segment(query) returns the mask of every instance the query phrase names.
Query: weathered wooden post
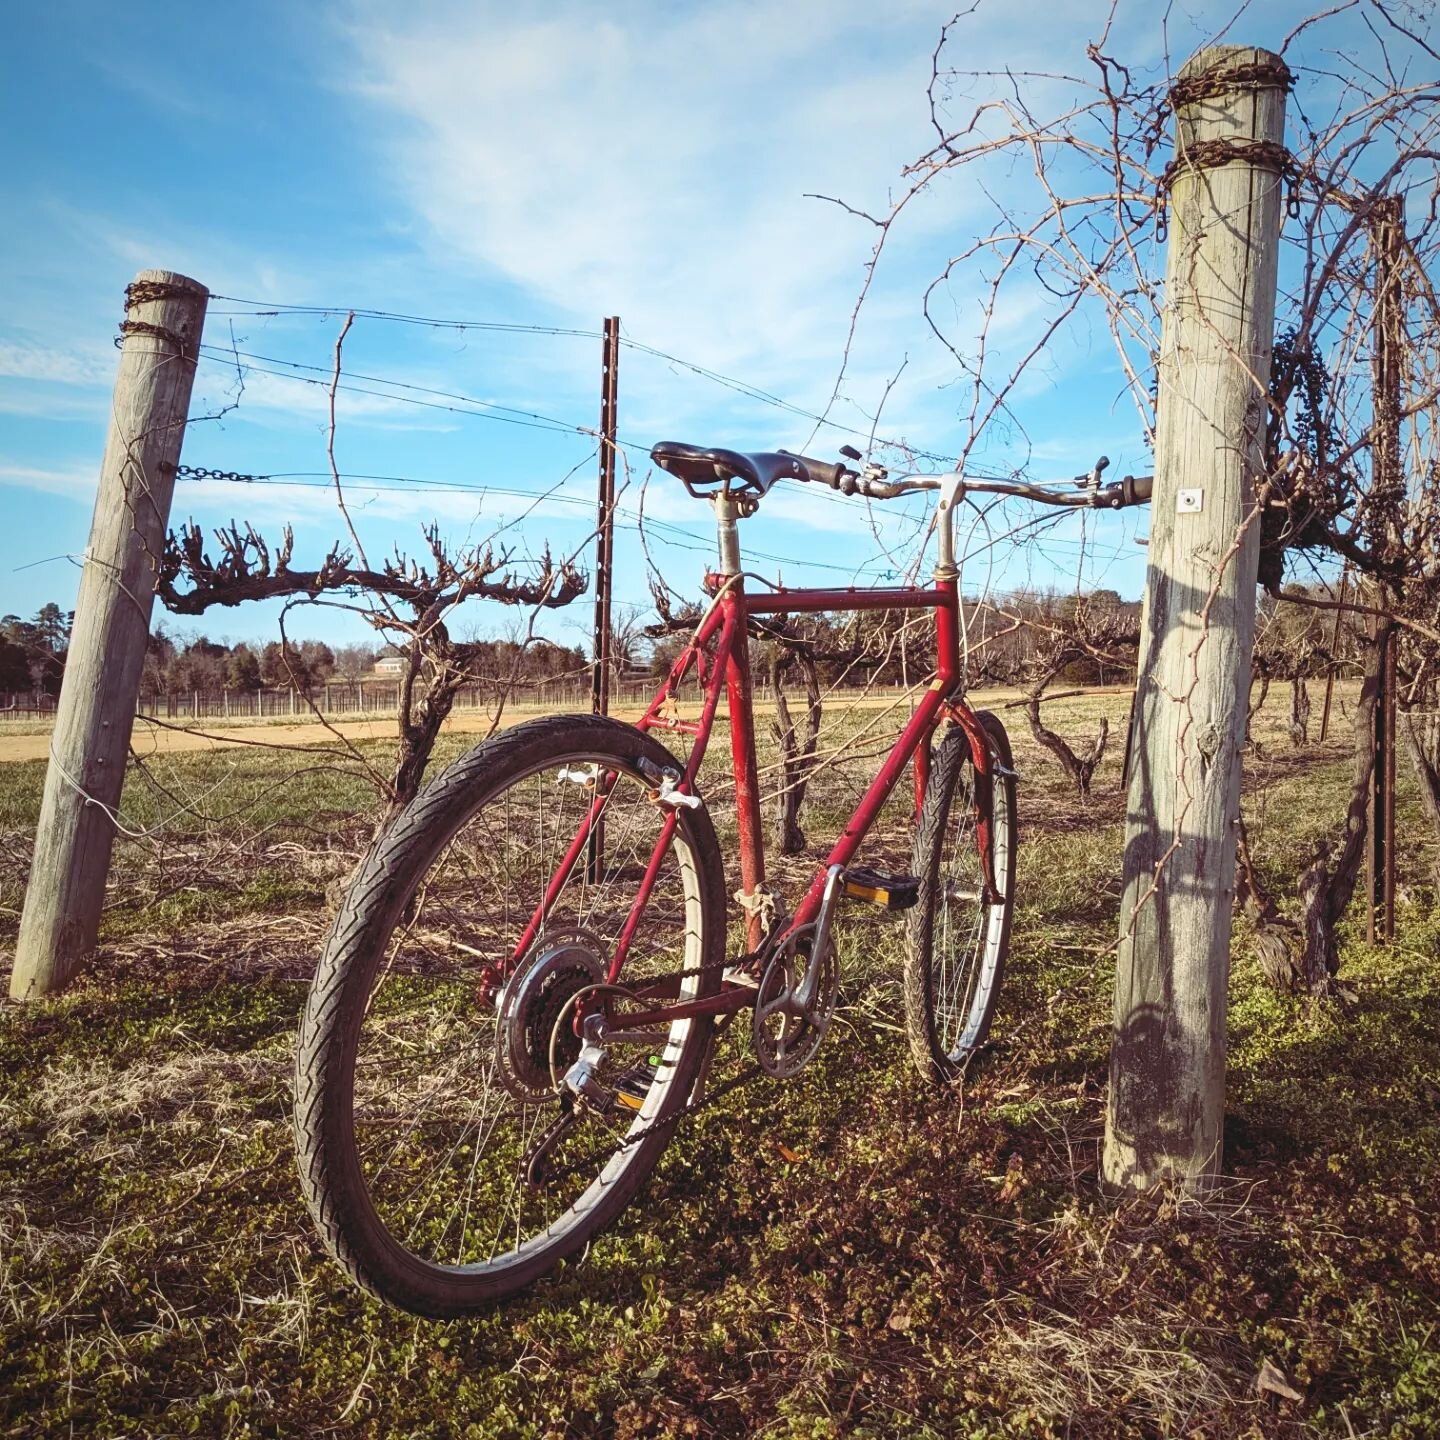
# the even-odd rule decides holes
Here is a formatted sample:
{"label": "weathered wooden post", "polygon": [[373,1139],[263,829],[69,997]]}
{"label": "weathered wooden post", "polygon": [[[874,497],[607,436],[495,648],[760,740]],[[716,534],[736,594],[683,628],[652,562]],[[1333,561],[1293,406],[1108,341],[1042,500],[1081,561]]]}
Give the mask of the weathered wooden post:
{"label": "weathered wooden post", "polygon": [[1168,1181],[1202,1190],[1219,1174],[1224,1106],[1227,989],[1240,771],[1253,634],[1259,526],[1255,489],[1262,470],[1274,318],[1282,195],[1289,158],[1283,144],[1288,70],[1278,55],[1251,47],[1221,46],[1200,51],[1183,67],[1170,95],[1176,123],[1176,159],[1167,171],[1170,233],[1160,358],[1152,524],[1131,763],[1103,1178],[1110,1186],[1144,1188]]}
{"label": "weathered wooden post", "polygon": [[146,647],[158,559],[162,553],[209,291],[195,281],[168,271],[142,271],[128,288],[112,414],[54,729],[30,876],[17,943],[10,993],[15,1000],[44,996],[62,989],[92,949],[96,940]]}

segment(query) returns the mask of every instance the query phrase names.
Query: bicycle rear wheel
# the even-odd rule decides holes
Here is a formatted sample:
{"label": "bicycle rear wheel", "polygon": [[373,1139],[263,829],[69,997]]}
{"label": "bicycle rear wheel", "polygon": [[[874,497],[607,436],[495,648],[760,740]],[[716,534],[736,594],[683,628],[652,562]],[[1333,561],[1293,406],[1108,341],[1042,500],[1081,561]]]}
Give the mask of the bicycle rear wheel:
{"label": "bicycle rear wheel", "polygon": [[[1016,870],[1016,799],[1013,773],[993,773],[989,784],[978,784],[969,739],[956,727],[937,746],[914,845],[914,870],[920,881],[919,904],[911,911],[904,984],[907,1030],[913,1057],[922,1074],[941,1081],[953,1078],[988,1035],[998,998],[1010,938]],[[992,714],[982,711],[978,717],[989,738],[993,760],[1007,772],[1013,769],[1010,746],[1002,723]],[[986,899],[977,823],[988,811],[997,896]]]}
{"label": "bicycle rear wheel", "polygon": [[[460,1315],[518,1291],[576,1251],[621,1212],[655,1164],[691,1091],[712,1032],[709,1017],[673,1021],[644,1036],[607,1043],[604,1085],[615,1103],[603,1113],[557,1100],[555,1081],[580,1053],[572,1022],[577,997],[604,978],[618,942],[631,931],[622,984],[669,977],[681,1000],[717,989],[725,929],[723,877],[713,828],[705,809],[673,811],[656,803],[656,768],[680,768],[659,742],[613,720],[583,716],[540,718],[479,745],[427,785],[378,846],[350,887],[310,993],[300,1028],[296,1081],[296,1117],[303,1190],[329,1252],[357,1283],[398,1307],[435,1318]],[[592,863],[581,850],[558,892],[543,898],[596,806],[604,818],[603,850]],[[648,904],[636,911],[634,901],[672,814],[675,837],[662,852]],[[517,960],[510,957],[539,910],[544,919]]]}

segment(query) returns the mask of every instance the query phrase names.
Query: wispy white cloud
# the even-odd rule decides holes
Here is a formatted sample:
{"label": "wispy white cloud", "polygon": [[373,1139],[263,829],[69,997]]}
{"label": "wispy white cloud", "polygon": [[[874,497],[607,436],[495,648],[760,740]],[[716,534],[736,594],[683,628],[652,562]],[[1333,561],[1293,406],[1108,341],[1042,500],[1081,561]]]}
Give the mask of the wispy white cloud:
{"label": "wispy white cloud", "polygon": [[97,481],[97,468],[77,465],[64,467],[42,467],[20,463],[0,458],[0,485],[40,491],[65,498],[93,503]]}
{"label": "wispy white cloud", "polygon": [[[933,6],[916,2],[888,6],[882,18],[863,0],[769,6],[729,0],[697,7],[639,6],[600,20],[588,5],[551,6],[538,21],[530,12],[450,5],[395,23],[388,5],[360,5],[350,34],[361,61],[364,95],[400,125],[391,150],[396,177],[438,241],[568,313],[587,318],[618,309],[632,334],[723,368],[730,363],[787,379],[837,355],[870,241],[864,226],[802,192],[811,190],[875,204],[923,137],[929,52],[924,43],[876,52],[883,25],[921,35],[935,30]],[[953,216],[964,202],[935,207]]]}
{"label": "wispy white cloud", "polygon": [[81,348],[47,346],[28,341],[0,339],[0,376],[71,386],[96,386],[111,383],[115,370],[115,352],[110,346]]}
{"label": "wispy white cloud", "polygon": [[[829,195],[881,216],[911,182],[902,171],[935,142],[926,90],[943,13],[925,0],[875,6],[866,0],[714,0],[682,7],[645,0],[605,13],[577,0],[560,0],[542,10],[456,0],[401,14],[390,0],[353,0],[345,30],[355,60],[341,80],[368,104],[391,176],[436,255],[514,285],[537,304],[583,324],[618,311],[629,335],[773,390],[813,411],[827,406],[876,229],[809,194]],[[940,180],[894,230],[856,333],[836,418],[855,425],[874,409],[904,355],[910,362],[889,403],[924,448],[943,449],[964,397],[941,389],[958,371],[921,316],[922,291],[1028,179],[1023,166]],[[985,74],[946,77],[940,86],[957,117],[1018,84],[1040,114],[1063,105],[1089,63],[1085,44],[1107,30],[1110,50],[1159,73],[1234,17],[1222,0],[1205,0],[1163,23],[1140,5],[1118,14],[1099,0],[1069,0],[1045,8],[984,4],[957,25],[946,60]],[[702,380],[627,359],[623,411],[641,433],[674,434],[696,417],[748,413]],[[934,300],[950,340],[966,352],[982,327],[980,266],[960,270]],[[986,325],[991,359],[1003,362],[1034,340],[1047,296],[1015,293]],[[1041,419],[1056,412],[1045,393],[1087,359],[1079,349],[1056,347],[1020,400],[1042,401]],[[1246,22],[1282,35],[1296,0],[1274,0]],[[784,436],[804,421],[769,421]]]}

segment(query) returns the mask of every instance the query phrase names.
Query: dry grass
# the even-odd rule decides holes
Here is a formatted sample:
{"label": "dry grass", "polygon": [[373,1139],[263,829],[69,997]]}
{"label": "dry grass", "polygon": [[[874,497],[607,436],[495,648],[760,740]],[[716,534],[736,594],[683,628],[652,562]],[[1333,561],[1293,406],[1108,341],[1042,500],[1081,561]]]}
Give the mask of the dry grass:
{"label": "dry grass", "polygon": [[[1121,802],[1115,754],[1084,802],[1022,733],[1022,902],[997,1044],[958,1091],[931,1092],[911,1077],[896,1008],[897,933],[881,916],[862,916],[840,937],[849,973],[840,1021],[813,1069],[793,1084],[751,1086],[693,1123],[642,1200],[587,1258],[502,1311],[446,1326],[388,1313],[349,1289],[319,1252],[293,1174],[286,1099],[293,1024],[326,921],[323,894],[367,833],[347,781],[287,776],[275,758],[230,777],[222,798],[244,808],[230,821],[190,821],[158,846],[122,846],[106,942],[89,979],[60,1001],[0,1011],[0,1434],[736,1435],[921,1437],[1430,1436],[1440,1432],[1440,1236],[1433,1197],[1440,1188],[1435,1076],[1440,1070],[1440,928],[1421,853],[1408,856],[1402,942],[1390,953],[1348,944],[1354,1010],[1309,1013],[1265,991],[1239,943],[1234,971],[1228,1187],[1202,1205],[1171,1195],[1113,1205],[1098,1190]],[[1346,735],[1292,755],[1272,705],[1248,791],[1258,853],[1282,886],[1310,838],[1338,812]],[[1084,732],[1100,706],[1123,725],[1123,697],[1059,703],[1054,724]],[[825,779],[804,822],[819,836],[858,777]],[[189,795],[213,784],[217,757],[179,758],[168,776]],[[35,789],[0,788],[0,821],[22,840]],[[1302,1399],[1255,1391],[1267,1360]],[[733,1034],[718,1062],[723,1076],[746,1058]],[[778,869],[790,894],[813,857]],[[886,827],[904,846],[905,796]],[[136,813],[162,815],[158,801],[136,796]]]}

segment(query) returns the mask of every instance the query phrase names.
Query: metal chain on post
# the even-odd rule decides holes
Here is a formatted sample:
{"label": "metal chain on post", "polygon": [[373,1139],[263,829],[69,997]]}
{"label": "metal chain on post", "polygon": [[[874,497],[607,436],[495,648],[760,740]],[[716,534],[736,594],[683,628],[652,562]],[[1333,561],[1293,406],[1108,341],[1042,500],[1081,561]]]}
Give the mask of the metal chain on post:
{"label": "metal chain on post", "polygon": [[1192,143],[1168,163],[1157,182],[1157,238],[1163,241],[1168,237],[1168,196],[1178,176],[1217,168],[1238,161],[1276,173],[1287,185],[1286,214],[1291,219],[1300,215],[1300,169],[1289,149],[1282,144],[1261,140],[1245,140],[1228,137]]}
{"label": "metal chain on post", "polygon": [[252,474],[186,465],[182,464],[175,468],[176,479],[211,479],[230,482],[252,483],[270,480],[273,476]]}

